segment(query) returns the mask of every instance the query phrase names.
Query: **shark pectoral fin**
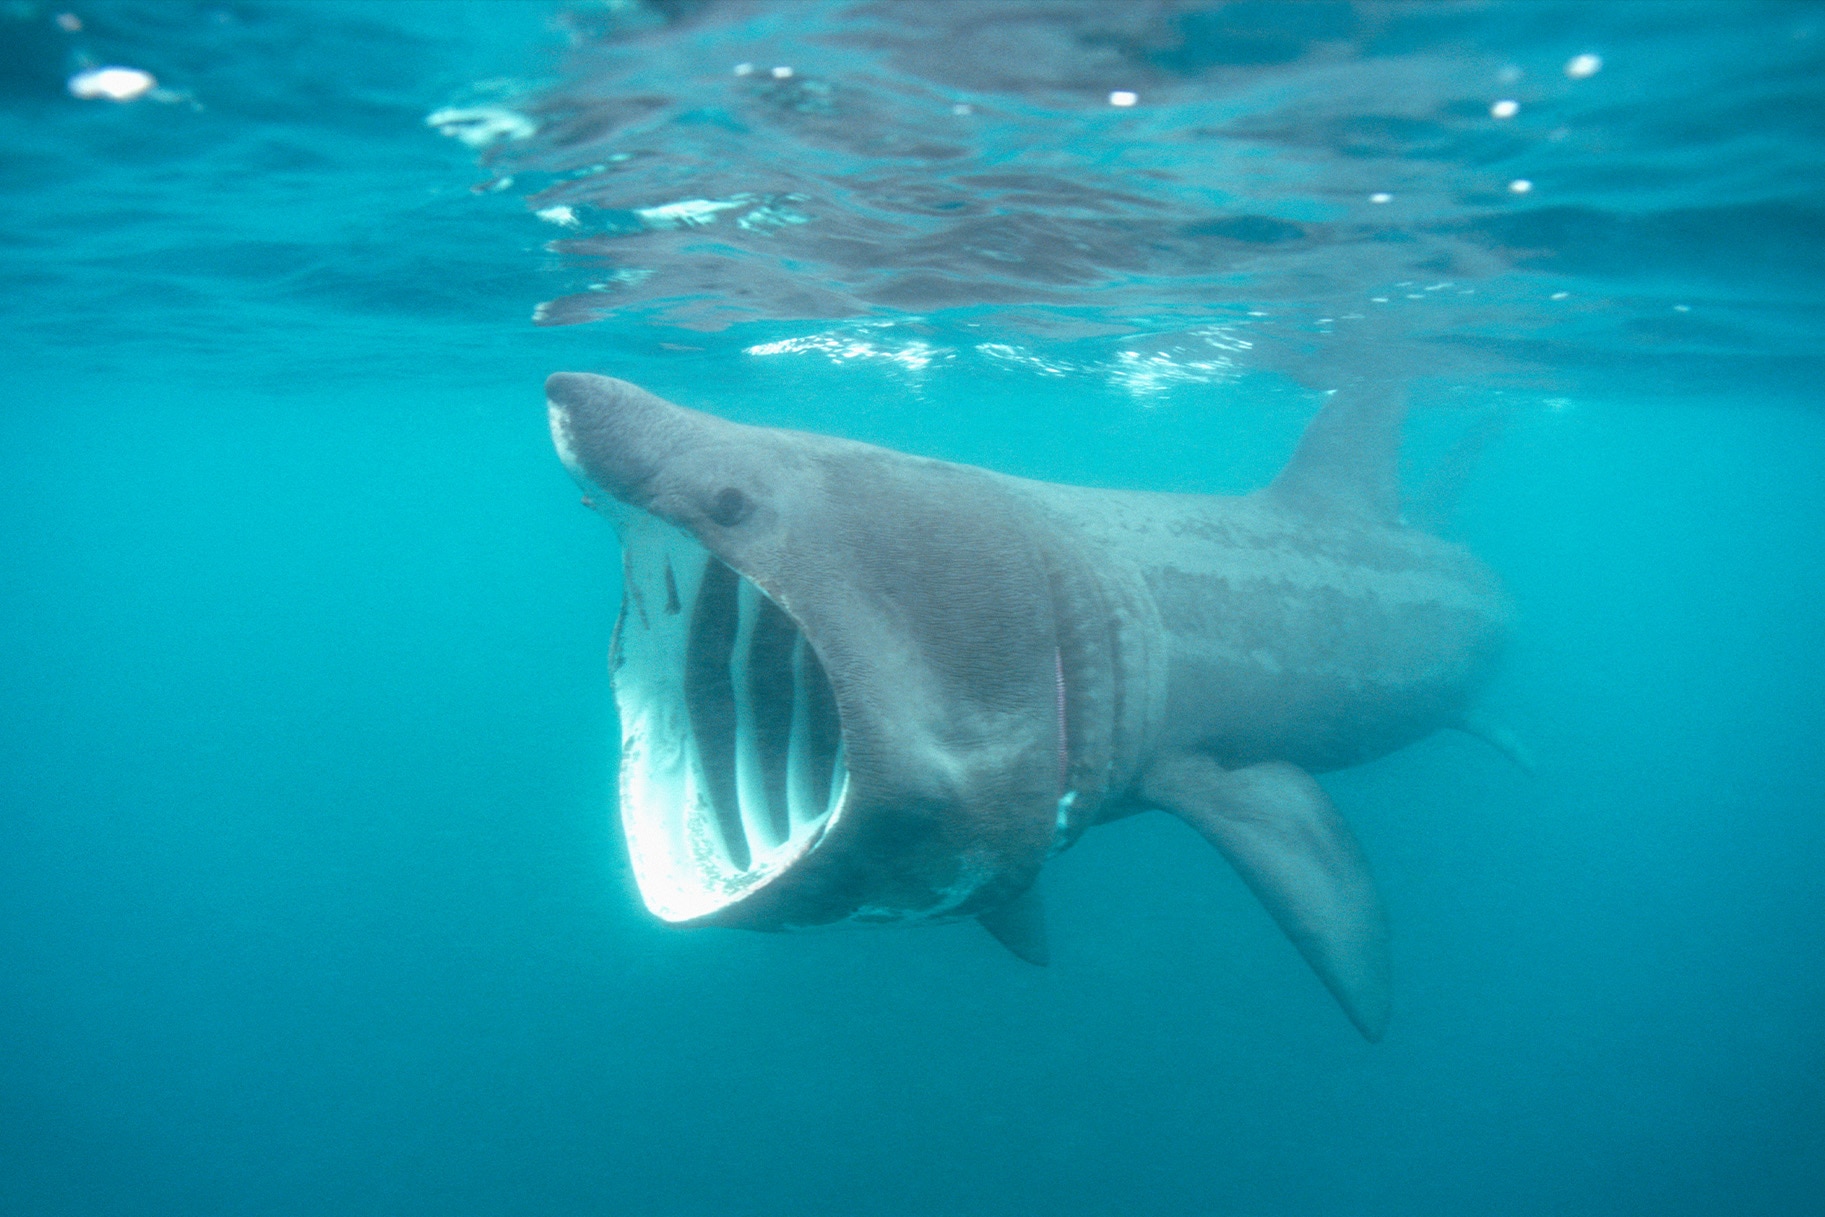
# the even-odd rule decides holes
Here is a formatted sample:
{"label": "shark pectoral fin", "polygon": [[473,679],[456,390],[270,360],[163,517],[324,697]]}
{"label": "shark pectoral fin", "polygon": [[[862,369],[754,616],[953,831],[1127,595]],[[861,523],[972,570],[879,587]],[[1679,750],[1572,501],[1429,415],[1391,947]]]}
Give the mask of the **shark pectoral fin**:
{"label": "shark pectoral fin", "polygon": [[1537,766],[1531,752],[1516,734],[1505,726],[1472,711],[1457,726],[1459,730],[1484,742],[1504,756],[1524,774],[1534,776]]}
{"label": "shark pectoral fin", "polygon": [[1043,900],[1036,887],[1030,886],[1012,901],[978,915],[977,920],[989,933],[1018,958],[1038,966],[1046,966],[1050,961]]}
{"label": "shark pectoral fin", "polygon": [[1147,774],[1142,789],[1147,801],[1182,818],[1208,840],[1229,860],[1368,1040],[1379,1041],[1389,1018],[1390,992],[1388,938],[1385,915],[1358,842],[1313,777],[1289,763],[1268,762],[1228,772],[1207,757],[1188,754],[1156,764]]}

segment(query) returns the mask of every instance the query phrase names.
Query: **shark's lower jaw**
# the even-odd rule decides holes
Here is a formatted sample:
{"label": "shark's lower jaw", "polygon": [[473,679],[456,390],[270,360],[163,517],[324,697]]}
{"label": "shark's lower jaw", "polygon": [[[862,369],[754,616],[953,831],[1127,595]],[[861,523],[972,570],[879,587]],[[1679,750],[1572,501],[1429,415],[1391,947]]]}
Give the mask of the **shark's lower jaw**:
{"label": "shark's lower jaw", "polygon": [[841,813],[848,785],[840,720],[829,680],[809,641],[792,618],[761,590],[684,533],[649,516],[638,515],[621,523],[624,591],[611,661],[622,730],[620,785],[621,816],[635,876],[647,908],[667,922],[696,921],[724,911],[778,878],[815,847]]}

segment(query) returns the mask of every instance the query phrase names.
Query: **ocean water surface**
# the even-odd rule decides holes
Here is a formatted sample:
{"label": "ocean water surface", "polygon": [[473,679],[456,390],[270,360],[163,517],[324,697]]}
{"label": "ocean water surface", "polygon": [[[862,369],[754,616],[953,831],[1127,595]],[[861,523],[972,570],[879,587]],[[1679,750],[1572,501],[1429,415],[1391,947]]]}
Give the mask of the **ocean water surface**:
{"label": "ocean water surface", "polygon": [[[1048,3],[1023,0],[611,0],[605,3],[0,3],[0,631],[0,1214],[1237,1214],[1817,1214],[1825,1191],[1825,698],[1825,357],[1825,5],[1813,3]],[[620,596],[616,544],[551,452],[539,382],[552,370],[602,371],[738,421],[815,430],[1048,480],[1153,490],[1244,492],[1270,479],[1337,378],[1368,368],[1409,385],[1408,517],[1474,549],[1509,586],[1518,622],[1487,707],[1534,755],[1532,775],[1455,732],[1323,781],[1364,844],[1394,923],[1395,1013],[1384,1042],[1364,1044],[1224,861],[1175,820],[1143,815],[1099,829],[1047,867],[1052,966],[1018,964],[974,925],[776,935],[667,928],[642,908],[614,814],[618,730],[604,659]]]}

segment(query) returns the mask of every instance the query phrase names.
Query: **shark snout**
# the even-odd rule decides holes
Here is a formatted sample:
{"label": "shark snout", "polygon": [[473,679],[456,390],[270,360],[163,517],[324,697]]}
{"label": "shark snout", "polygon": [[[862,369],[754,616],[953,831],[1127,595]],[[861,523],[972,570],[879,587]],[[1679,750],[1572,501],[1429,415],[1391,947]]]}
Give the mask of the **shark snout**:
{"label": "shark snout", "polygon": [[585,373],[555,373],[546,380],[548,415],[554,446],[567,469],[586,491],[599,491],[639,507],[644,489],[667,458],[691,440],[689,413],[623,380]]}

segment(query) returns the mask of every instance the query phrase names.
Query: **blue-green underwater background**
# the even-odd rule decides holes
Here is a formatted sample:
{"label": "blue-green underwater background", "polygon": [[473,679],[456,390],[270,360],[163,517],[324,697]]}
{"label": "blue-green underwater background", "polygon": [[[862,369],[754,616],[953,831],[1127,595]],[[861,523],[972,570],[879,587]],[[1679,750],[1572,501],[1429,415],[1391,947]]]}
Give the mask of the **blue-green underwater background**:
{"label": "blue-green underwater background", "polygon": [[[1812,1214],[1825,1205],[1825,629],[1825,359],[1825,7],[1808,4],[206,4],[0,5],[0,1214],[1314,1214]],[[1520,607],[1512,652],[1486,703],[1536,754],[1531,777],[1471,737],[1448,734],[1324,782],[1364,842],[1395,924],[1395,1022],[1382,1045],[1364,1045],[1221,858],[1165,816],[1107,826],[1047,867],[1053,966],[1020,965],[973,925],[783,936],[667,929],[640,907],[613,815],[617,728],[603,659],[618,600],[616,548],[551,454],[538,382],[554,369],[606,371],[738,420],[816,429],[1035,477],[1155,489],[1243,491],[1272,476],[1331,375],[1366,352],[1414,379],[1413,487],[1464,482],[1438,526],[1498,569]],[[73,97],[67,79],[104,64],[149,71],[158,88],[126,104]]]}

